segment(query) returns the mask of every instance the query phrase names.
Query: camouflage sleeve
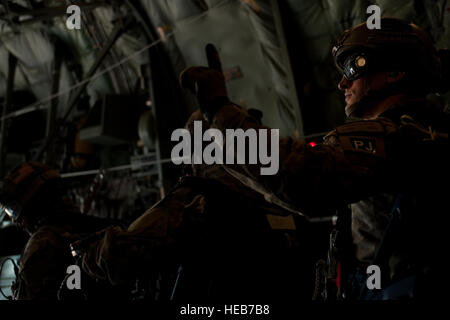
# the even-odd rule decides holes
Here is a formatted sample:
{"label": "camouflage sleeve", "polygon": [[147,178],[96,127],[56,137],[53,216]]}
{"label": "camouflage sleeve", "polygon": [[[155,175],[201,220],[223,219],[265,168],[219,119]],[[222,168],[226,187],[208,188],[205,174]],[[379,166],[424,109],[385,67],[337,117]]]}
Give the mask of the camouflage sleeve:
{"label": "camouflage sleeve", "polygon": [[188,188],[180,188],[169,194],[162,200],[149,209],[129,226],[126,230],[119,227],[111,227],[99,232],[99,240],[91,244],[86,252],[82,257],[82,269],[90,276],[104,280],[114,285],[132,283],[135,279],[149,275],[155,270],[161,270],[161,263],[172,256],[178,230],[182,221],[182,217],[186,210],[201,210],[202,198]]}
{"label": "camouflage sleeve", "polygon": [[88,248],[81,258],[82,269],[91,277],[106,281],[113,285],[120,285],[134,282],[137,278],[151,273],[151,268],[157,264],[159,251],[163,248],[168,248],[170,241],[169,237],[160,237],[154,234],[150,230],[141,233],[128,230],[117,227],[110,227],[102,231],[98,240],[90,244]]}
{"label": "camouflage sleeve", "polygon": [[[355,202],[377,190],[389,179],[387,155],[388,151],[391,147],[395,130],[389,122],[378,121],[374,120],[348,124],[339,127],[326,138],[328,142],[313,147],[298,139],[287,137],[279,139],[279,171],[274,175],[261,175],[260,170],[262,164],[246,166],[247,171],[256,179],[283,200],[295,205],[299,209],[308,211],[312,209],[332,209],[344,204]],[[242,130],[268,128],[258,125],[241,107],[234,105],[227,105],[218,111],[213,120],[212,126],[223,132],[227,129],[243,128]],[[271,145],[270,134],[267,134],[268,145]]]}
{"label": "camouflage sleeve", "polygon": [[19,273],[17,278],[13,287],[13,295],[16,300],[57,300],[57,293],[64,278],[67,266],[66,264],[68,252],[65,252],[64,250],[51,232],[40,232],[33,235],[27,244],[21,259],[20,264]]}

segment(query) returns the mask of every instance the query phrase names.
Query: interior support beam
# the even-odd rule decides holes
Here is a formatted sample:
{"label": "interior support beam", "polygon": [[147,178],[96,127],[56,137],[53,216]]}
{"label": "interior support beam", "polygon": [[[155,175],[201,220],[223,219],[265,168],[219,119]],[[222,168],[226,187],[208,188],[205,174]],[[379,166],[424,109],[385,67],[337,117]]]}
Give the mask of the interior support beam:
{"label": "interior support beam", "polygon": [[4,117],[9,111],[11,109],[13,96],[14,86],[14,82],[18,58],[11,53],[9,53],[8,60],[7,88],[3,107],[2,114],[2,119],[0,125],[0,176],[3,177],[5,173],[6,149],[6,144],[8,131],[8,127],[11,120],[9,119],[5,119]]}
{"label": "interior support beam", "polygon": [[57,135],[59,134],[61,127],[67,120],[69,116],[78,102],[85,90],[89,84],[91,79],[95,74],[108,54],[111,49],[115,44],[122,34],[129,28],[132,23],[132,20],[128,20],[126,24],[123,27],[121,24],[117,24],[106,44],[102,49],[95,61],[81,82],[81,84],[75,91],[70,99],[66,113],[58,124],[46,138],[45,142],[36,154],[33,161],[39,161],[44,153]]}

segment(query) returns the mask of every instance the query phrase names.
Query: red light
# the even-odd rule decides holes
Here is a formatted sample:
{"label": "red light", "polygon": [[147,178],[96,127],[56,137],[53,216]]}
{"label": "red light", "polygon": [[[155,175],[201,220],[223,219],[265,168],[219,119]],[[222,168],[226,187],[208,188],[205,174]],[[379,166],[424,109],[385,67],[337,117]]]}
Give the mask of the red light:
{"label": "red light", "polygon": [[317,143],[313,141],[309,142],[309,144],[308,142],[309,146],[314,147],[318,144]]}

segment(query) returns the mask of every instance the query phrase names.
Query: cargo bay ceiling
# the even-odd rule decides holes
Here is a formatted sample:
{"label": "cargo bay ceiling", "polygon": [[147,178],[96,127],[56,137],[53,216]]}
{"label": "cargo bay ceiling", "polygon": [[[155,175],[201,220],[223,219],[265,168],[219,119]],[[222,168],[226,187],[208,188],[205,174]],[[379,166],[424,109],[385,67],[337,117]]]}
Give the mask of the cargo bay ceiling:
{"label": "cargo bay ceiling", "polygon": [[[62,153],[54,145],[70,132],[71,125],[78,129],[91,120],[94,107],[106,109],[115,104],[124,126],[137,133],[139,129],[138,121],[147,109],[152,110],[153,134],[147,140],[154,139],[159,159],[170,158],[170,134],[173,129],[181,127],[195,107],[195,99],[178,87],[177,76],[186,66],[207,64],[203,49],[207,43],[215,44],[221,56],[230,97],[234,102],[263,112],[263,123],[274,128],[279,128],[282,135],[311,136],[331,129],[344,121],[343,100],[336,86],[340,76],[335,70],[330,52],[333,42],[342,31],[367,19],[366,8],[372,4],[380,5],[382,16],[400,17],[415,22],[431,34],[439,48],[448,48],[450,40],[450,3],[445,0],[380,0],[376,1],[326,0],[142,0],[108,1],[2,0],[0,6],[0,94],[2,98],[2,128],[0,146],[2,162],[2,174],[19,159],[26,160],[40,154],[41,159],[57,164],[63,171],[70,171],[69,165],[57,157]],[[74,3],[81,8],[81,29],[68,30],[66,23],[69,16],[65,10]],[[85,132],[88,141],[95,144],[111,144],[112,138],[94,139]],[[118,160],[100,161],[103,166],[127,164],[127,156]],[[125,135],[132,146],[144,137],[131,134]],[[448,108],[448,97],[434,97],[444,108]],[[75,146],[82,144],[79,131]],[[16,143],[8,143],[13,135]],[[118,121],[113,129],[122,126]],[[35,149],[31,155],[26,149]],[[25,147],[17,147],[21,142]]]}

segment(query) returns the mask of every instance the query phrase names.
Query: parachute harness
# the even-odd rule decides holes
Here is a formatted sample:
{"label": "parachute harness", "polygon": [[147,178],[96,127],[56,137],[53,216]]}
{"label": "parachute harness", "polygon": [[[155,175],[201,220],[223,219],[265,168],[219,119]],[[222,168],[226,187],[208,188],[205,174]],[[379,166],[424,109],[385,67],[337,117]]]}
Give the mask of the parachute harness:
{"label": "parachute harness", "polygon": [[401,124],[407,127],[415,129],[422,133],[430,137],[426,138],[422,141],[436,141],[438,138],[443,139],[448,139],[448,134],[435,131],[432,127],[433,126],[428,126],[428,128],[426,128],[410,116],[408,115],[404,115],[400,117],[401,123]]}

